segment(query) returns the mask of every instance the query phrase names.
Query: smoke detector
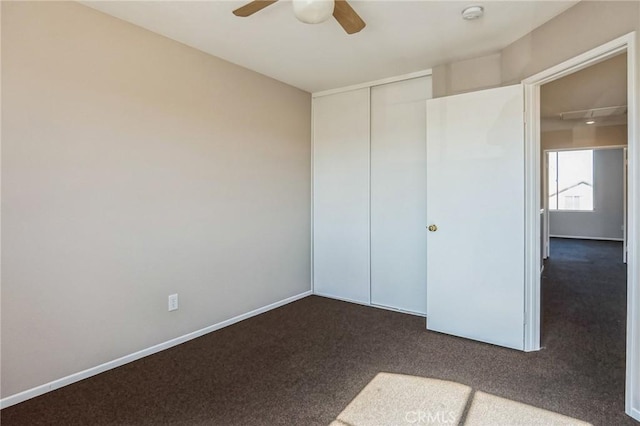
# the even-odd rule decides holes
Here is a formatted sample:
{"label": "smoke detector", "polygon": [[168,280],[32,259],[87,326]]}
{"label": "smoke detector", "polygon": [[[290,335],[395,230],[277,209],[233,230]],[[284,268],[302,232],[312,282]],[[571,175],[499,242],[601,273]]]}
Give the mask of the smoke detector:
{"label": "smoke detector", "polygon": [[464,9],[463,8],[462,15],[463,19],[468,20],[474,20],[478,19],[482,17],[484,13],[484,9],[483,7],[478,5],[473,5],[475,6],[469,6]]}

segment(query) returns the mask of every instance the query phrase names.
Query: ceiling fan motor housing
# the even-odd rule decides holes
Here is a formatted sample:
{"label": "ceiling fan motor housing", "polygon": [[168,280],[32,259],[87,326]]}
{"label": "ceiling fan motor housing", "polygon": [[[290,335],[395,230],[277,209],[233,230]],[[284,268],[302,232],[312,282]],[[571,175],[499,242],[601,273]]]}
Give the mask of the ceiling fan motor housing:
{"label": "ceiling fan motor housing", "polygon": [[334,0],[292,0],[295,17],[302,22],[310,24],[315,24],[323,22],[330,18],[332,16],[334,9]]}
{"label": "ceiling fan motor housing", "polygon": [[[354,34],[359,32],[367,25],[348,3],[347,0],[292,0],[295,17],[305,23],[318,23],[323,22],[333,16],[347,34]],[[240,17],[246,18],[277,2],[279,0],[254,0],[241,7],[234,10],[233,14]]]}

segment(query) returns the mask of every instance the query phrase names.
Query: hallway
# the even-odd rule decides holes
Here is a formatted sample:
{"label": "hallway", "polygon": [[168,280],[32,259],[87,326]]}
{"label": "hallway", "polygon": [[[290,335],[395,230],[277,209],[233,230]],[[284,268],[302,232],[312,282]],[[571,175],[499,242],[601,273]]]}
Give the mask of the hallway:
{"label": "hallway", "polygon": [[[580,240],[551,238],[551,254],[545,263],[542,285],[543,313],[542,344],[545,350],[554,353],[554,369],[566,371],[568,381],[587,381],[593,393],[601,395],[593,403],[611,401],[611,408],[622,409],[624,402],[626,333],[626,266],[622,261],[622,243],[611,241]],[[591,373],[589,378],[569,377],[579,371]]]}

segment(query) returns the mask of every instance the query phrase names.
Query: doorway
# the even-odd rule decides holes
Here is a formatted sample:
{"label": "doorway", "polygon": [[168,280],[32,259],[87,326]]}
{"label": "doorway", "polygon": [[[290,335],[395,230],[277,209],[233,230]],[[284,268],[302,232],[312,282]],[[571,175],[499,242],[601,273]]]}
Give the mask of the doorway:
{"label": "doorway", "polygon": [[625,52],[628,58],[626,70],[627,74],[628,124],[627,132],[629,156],[628,163],[628,186],[629,202],[627,207],[628,225],[627,229],[629,253],[627,265],[626,368],[625,412],[640,421],[640,269],[634,251],[640,244],[640,193],[638,185],[640,157],[640,144],[638,140],[638,107],[636,62],[635,33],[630,33],[524,80],[527,128],[526,133],[526,201],[527,205],[525,218],[526,238],[526,261],[525,308],[526,312],[525,341],[526,350],[540,350],[541,324],[541,281],[540,267],[543,254],[543,242],[541,238],[541,226],[540,203],[542,199],[542,169],[540,113],[541,86],[599,63]]}
{"label": "doorway", "polygon": [[541,132],[540,143],[542,163],[542,200],[543,222],[542,233],[544,263],[542,273],[542,319],[541,342],[543,347],[578,370],[585,372],[610,399],[611,406],[622,407],[624,399],[622,390],[625,377],[626,297],[625,237],[625,150],[627,143],[627,54],[623,53],[541,86],[540,121]]}
{"label": "doorway", "polygon": [[[540,86],[540,144],[542,164],[541,198],[543,259],[549,256],[549,237],[579,238],[611,240],[626,240],[626,216],[624,212],[626,205],[626,193],[624,167],[628,134],[627,121],[627,52],[622,52],[617,55]],[[626,260],[626,244],[623,244],[622,260]]]}

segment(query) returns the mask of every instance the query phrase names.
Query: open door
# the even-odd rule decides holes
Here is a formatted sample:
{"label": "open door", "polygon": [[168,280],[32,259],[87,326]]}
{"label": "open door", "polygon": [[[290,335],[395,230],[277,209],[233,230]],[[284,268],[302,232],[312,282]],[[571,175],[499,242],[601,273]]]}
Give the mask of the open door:
{"label": "open door", "polygon": [[427,210],[428,230],[427,247],[427,329],[516,349],[524,350],[524,190],[525,186],[524,159],[524,102],[522,85],[517,85],[434,99],[427,101]]}
{"label": "open door", "polygon": [[624,148],[623,151],[623,226],[623,263],[627,264],[628,244],[628,219],[627,215],[628,201],[627,202],[628,192],[628,148]]}

